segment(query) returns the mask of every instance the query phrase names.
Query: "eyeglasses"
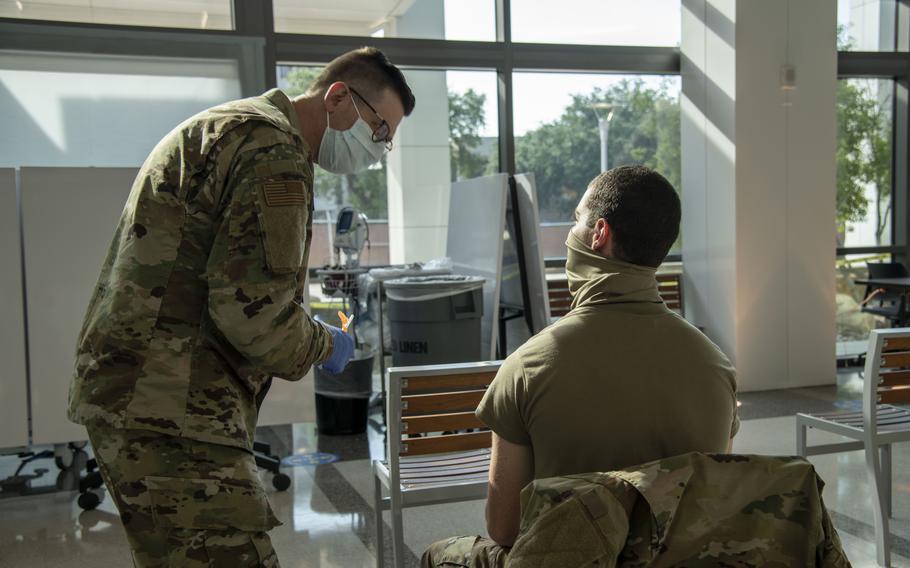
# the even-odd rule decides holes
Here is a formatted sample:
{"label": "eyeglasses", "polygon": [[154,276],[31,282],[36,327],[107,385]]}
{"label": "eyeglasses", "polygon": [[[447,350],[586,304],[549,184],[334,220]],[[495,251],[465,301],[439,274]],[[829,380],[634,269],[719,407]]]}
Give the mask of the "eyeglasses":
{"label": "eyeglasses", "polygon": [[393,142],[390,136],[390,127],[387,122],[366,99],[355,90],[349,86],[350,91],[356,95],[376,116],[380,121],[380,125],[372,133],[372,141],[376,143],[384,143],[387,150],[390,151],[393,146]]}

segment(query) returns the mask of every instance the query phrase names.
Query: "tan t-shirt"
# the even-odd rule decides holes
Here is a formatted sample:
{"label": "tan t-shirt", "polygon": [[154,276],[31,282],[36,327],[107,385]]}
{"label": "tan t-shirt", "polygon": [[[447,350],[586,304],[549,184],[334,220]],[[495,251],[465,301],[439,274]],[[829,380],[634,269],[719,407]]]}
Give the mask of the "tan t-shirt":
{"label": "tan t-shirt", "polygon": [[[697,329],[660,303],[654,284],[653,299],[640,288],[627,295],[629,279],[621,272],[614,274],[609,302],[584,304],[573,309],[569,314],[531,339],[505,361],[477,410],[477,416],[501,437],[513,443],[532,446],[536,478],[614,470],[693,451],[722,453],[737,430],[735,371],[726,356]],[[650,270],[617,262],[619,271]]]}

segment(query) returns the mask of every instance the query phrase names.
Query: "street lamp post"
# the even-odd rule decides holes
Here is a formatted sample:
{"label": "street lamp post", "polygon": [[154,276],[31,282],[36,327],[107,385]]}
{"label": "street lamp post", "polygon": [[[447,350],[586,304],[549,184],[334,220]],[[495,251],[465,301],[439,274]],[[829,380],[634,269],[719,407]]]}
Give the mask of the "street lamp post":
{"label": "street lamp post", "polygon": [[[608,152],[609,124],[613,116],[613,107],[610,103],[593,103],[592,106],[598,119],[600,138],[601,172],[605,172],[609,169]],[[602,109],[604,114],[598,113],[598,109]]]}

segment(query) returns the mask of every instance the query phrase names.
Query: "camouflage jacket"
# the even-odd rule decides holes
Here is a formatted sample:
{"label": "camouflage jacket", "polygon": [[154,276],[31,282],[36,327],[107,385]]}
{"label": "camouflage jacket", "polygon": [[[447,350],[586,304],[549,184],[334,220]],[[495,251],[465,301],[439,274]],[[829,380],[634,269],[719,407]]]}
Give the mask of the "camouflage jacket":
{"label": "camouflage jacket", "polygon": [[810,464],[801,458],[787,458],[689,453],[622,471],[540,479],[527,486],[521,494],[521,532],[504,565],[509,568],[578,567],[705,567],[728,566],[753,567],[850,567],[821,498],[823,484]]}
{"label": "camouflage jacket", "polygon": [[206,110],[184,122],[161,140],[144,163],[135,180],[88,307],[78,342],[75,372],[69,395],[69,419],[87,425],[97,422],[116,427],[142,429],[203,441],[251,449],[259,405],[272,376],[296,381],[331,353],[332,339],[323,327],[309,318],[302,307],[311,233],[313,166],[291,101],[278,89],[260,96],[231,102]]}

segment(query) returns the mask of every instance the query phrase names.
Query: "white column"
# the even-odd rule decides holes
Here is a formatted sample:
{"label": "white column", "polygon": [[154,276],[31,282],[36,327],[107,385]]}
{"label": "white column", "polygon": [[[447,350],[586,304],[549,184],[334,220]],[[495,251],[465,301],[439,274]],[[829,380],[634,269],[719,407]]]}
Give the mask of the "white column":
{"label": "white column", "polygon": [[[738,367],[740,388],[746,391],[833,383],[835,379],[835,250],[836,56],[835,37],[836,3],[824,0],[683,0],[682,71],[683,75],[682,120],[683,246],[687,315],[716,341]],[[796,90],[785,90],[781,84],[781,69],[787,65],[796,70]]]}
{"label": "white column", "polygon": [[[445,71],[404,71],[417,100],[416,107],[412,115],[404,120],[396,135],[395,147],[388,157],[388,191],[390,262],[395,263],[422,261],[445,256],[450,184],[450,162],[447,87]],[[444,38],[444,7],[442,2],[415,2],[406,13],[394,19],[394,25],[386,26],[400,36]]]}

